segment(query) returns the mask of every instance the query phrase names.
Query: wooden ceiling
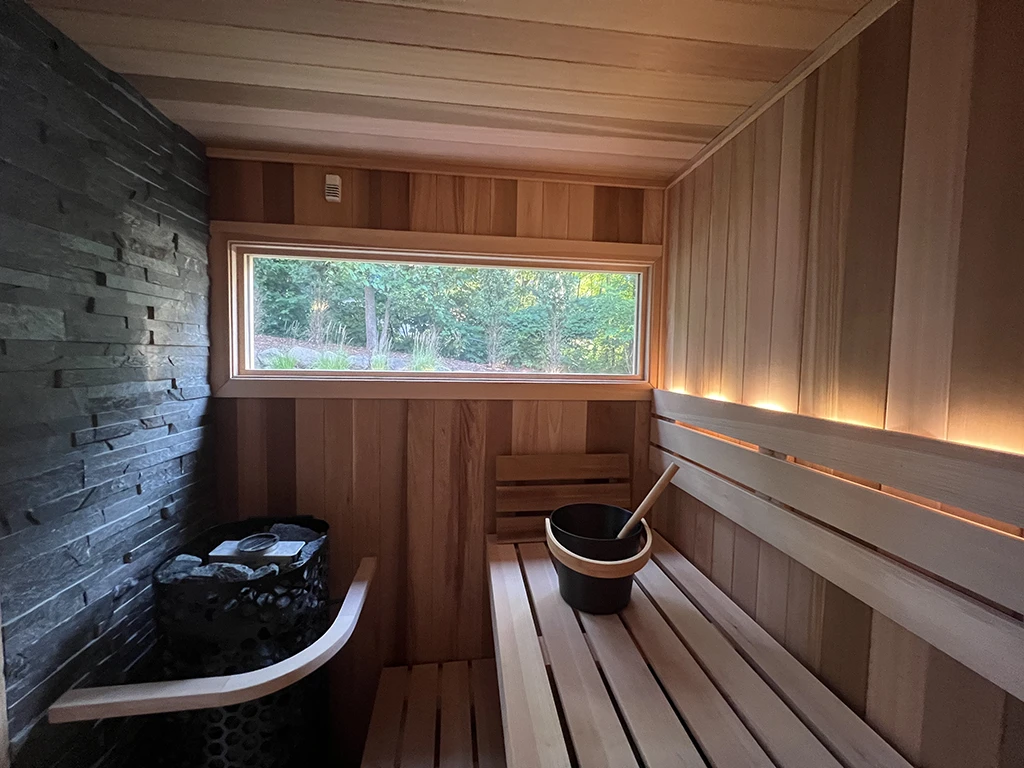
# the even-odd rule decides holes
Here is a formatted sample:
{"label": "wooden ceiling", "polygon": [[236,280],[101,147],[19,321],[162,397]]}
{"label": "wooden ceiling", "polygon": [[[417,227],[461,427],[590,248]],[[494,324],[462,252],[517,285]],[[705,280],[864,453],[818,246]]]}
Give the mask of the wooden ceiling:
{"label": "wooden ceiling", "polygon": [[670,178],[707,142],[757,100],[863,6],[865,0],[318,0],[31,0],[41,13],[112,69],[127,75],[159,108],[211,146],[291,150],[616,176],[662,183]]}

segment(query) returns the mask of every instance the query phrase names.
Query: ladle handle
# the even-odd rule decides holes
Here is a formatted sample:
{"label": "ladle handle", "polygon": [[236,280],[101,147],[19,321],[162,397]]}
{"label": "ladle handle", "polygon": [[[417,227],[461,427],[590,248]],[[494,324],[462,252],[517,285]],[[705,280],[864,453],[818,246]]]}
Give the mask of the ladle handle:
{"label": "ladle handle", "polygon": [[633,527],[637,525],[659,498],[668,486],[679,468],[678,464],[673,462],[668,466],[659,479],[617,535],[617,539],[623,539]]}

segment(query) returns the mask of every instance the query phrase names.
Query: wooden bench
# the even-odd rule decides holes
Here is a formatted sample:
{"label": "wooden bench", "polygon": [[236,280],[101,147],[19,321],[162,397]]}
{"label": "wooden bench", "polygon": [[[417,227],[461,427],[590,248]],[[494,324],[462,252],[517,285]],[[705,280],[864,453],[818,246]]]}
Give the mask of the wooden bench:
{"label": "wooden bench", "polygon": [[545,543],[487,543],[494,628],[507,764],[524,768],[671,766],[730,768],[761,766],[765,768],[910,768],[902,757],[657,533],[653,560],[636,575],[631,603],[620,615],[596,616],[575,613],[559,596],[555,570]]}
{"label": "wooden bench", "polygon": [[362,762],[364,768],[504,768],[505,762],[495,663],[492,659],[387,668],[382,670]]}

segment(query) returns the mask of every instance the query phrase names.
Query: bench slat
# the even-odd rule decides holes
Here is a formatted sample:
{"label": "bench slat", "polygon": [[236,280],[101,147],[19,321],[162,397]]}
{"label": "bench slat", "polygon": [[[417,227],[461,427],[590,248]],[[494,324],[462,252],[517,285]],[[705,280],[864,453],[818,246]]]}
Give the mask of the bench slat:
{"label": "bench slat", "polygon": [[791,507],[830,526],[1014,610],[1024,612],[1024,539],[828,474],[749,449],[684,427],[656,420],[652,423],[651,442]]}
{"label": "bench slat", "polygon": [[628,479],[631,473],[630,459],[627,454],[566,454],[536,455],[496,456],[496,482],[574,480],[607,478]]}
{"label": "bench slat", "polygon": [[438,699],[438,668],[436,664],[424,664],[413,667],[409,677],[408,703],[400,759],[401,768],[433,768],[434,761]]}
{"label": "bench slat", "polygon": [[[655,533],[654,560],[675,585],[687,592],[701,607],[718,627],[736,646],[747,660],[806,721],[818,737],[832,748],[849,768],[912,768],[905,759],[818,680],[763,629],[659,535]],[[644,571],[640,573],[641,583],[653,582]],[[691,636],[687,630],[682,630],[689,643]],[[696,617],[691,617],[690,624],[697,624]]]}
{"label": "bench slat", "polygon": [[663,613],[746,724],[781,768],[838,768],[839,764],[801,721],[715,628],[680,591],[678,587],[652,562],[637,574],[640,584]]}
{"label": "bench slat", "polygon": [[520,543],[530,541],[543,541],[545,537],[545,525],[546,515],[521,515],[517,516],[496,517],[496,532],[499,543]]}
{"label": "bench slat", "polygon": [[647,768],[705,768],[705,763],[659,686],[618,616],[614,615],[599,616],[580,613],[580,617],[594,653],[603,670],[632,736]]}
{"label": "bench slat", "polygon": [[591,483],[587,484],[517,486],[499,486],[496,490],[496,509],[497,513],[520,512],[549,512],[562,505],[578,503],[602,503],[620,506],[630,506],[631,488],[630,483]]}
{"label": "bench slat", "polygon": [[651,469],[663,469],[671,462],[679,465],[673,484],[881,613],[1018,698],[1024,698],[1024,626],[1019,621],[839,533],[833,531],[694,464],[651,447]]}
{"label": "bench slat", "polygon": [[631,602],[621,615],[634,638],[714,768],[774,768],[773,763],[651,601],[641,589],[634,587]]}
{"label": "bench slat", "polygon": [[638,766],[633,752],[573,611],[559,595],[556,573],[546,546],[542,544],[522,544],[519,548],[535,610],[568,726],[580,765],[596,768],[628,768]]}
{"label": "bench slat", "polygon": [[501,721],[501,708],[498,695],[498,686],[495,660],[489,659],[472,661],[471,672],[474,717],[476,728],[478,763],[479,768],[506,768]]}
{"label": "bench slat", "polygon": [[404,667],[384,668],[381,674],[362,760],[361,768],[394,768],[396,763],[408,678],[408,670]]}
{"label": "bench slat", "polygon": [[473,768],[473,760],[469,664],[466,660],[444,663],[441,672],[441,700],[440,765],[446,768]]}
{"label": "bench slat", "polygon": [[570,763],[533,620],[525,586],[514,546],[489,543],[488,552],[494,630],[507,762],[512,766],[529,766],[533,768],[570,768]]}

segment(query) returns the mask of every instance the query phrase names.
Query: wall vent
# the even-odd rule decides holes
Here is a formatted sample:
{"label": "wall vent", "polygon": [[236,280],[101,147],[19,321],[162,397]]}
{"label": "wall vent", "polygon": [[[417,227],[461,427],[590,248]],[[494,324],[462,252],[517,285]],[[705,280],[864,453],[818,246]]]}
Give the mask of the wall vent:
{"label": "wall vent", "polygon": [[326,174],[325,179],[324,194],[326,202],[341,203],[341,181],[339,175]]}

